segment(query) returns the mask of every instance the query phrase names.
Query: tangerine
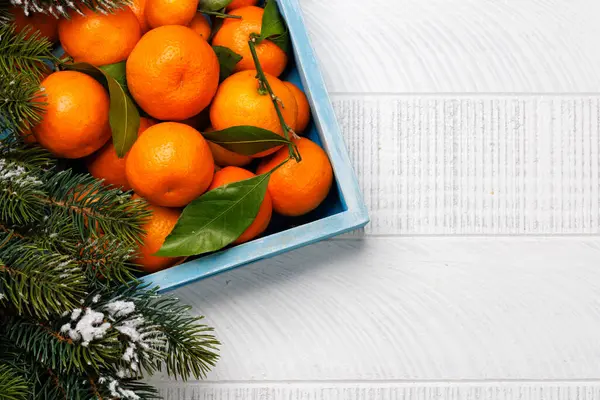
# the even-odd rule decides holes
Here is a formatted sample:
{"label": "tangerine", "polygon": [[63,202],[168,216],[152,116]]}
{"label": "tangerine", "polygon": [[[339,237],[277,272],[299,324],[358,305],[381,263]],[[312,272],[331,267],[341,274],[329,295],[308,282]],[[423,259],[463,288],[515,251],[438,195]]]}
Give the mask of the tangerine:
{"label": "tangerine", "polygon": [[215,53],[209,44],[187,26],[163,26],[152,30],[145,34],[132,51],[127,61],[126,74],[129,90],[139,106],[154,118],[165,120],[184,120],[199,113],[209,105],[216,92],[219,82],[219,63]]}
{"label": "tangerine", "polygon": [[[131,186],[127,180],[125,171],[126,159],[127,154],[123,157],[119,159],[112,141],[112,139],[88,159],[86,163],[89,173],[93,176],[99,179],[103,179],[104,183],[120,187],[124,190],[130,190]],[[141,117],[138,132],[138,137],[147,129],[156,123],[153,120]]]}
{"label": "tangerine", "polygon": [[108,119],[109,105],[109,97],[102,85],[88,75],[74,71],[61,71],[50,74],[41,84],[41,89],[46,96],[42,101],[46,102],[44,118],[32,129],[39,144],[58,157],[71,158],[80,158],[89,155],[104,145],[110,137],[111,133]]}
{"label": "tangerine", "polygon": [[207,18],[201,12],[197,12],[188,26],[201,37],[206,40],[209,40],[211,33],[211,26]]}
{"label": "tangerine", "polygon": [[304,92],[297,87],[296,85],[290,82],[283,82],[294,95],[298,108],[298,113],[297,118],[296,125],[293,129],[298,133],[303,133],[306,129],[310,121],[310,106],[307,98]]}
{"label": "tangerine", "polygon": [[126,7],[109,14],[97,13],[89,9],[84,9],[81,14],[73,12],[69,19],[61,19],[58,26],[60,41],[65,51],[77,62],[86,62],[98,66],[115,63],[125,60],[141,37],[141,29],[137,17],[130,8]]}
{"label": "tangerine", "polygon": [[30,13],[29,15],[25,15],[23,8],[19,7],[11,7],[10,12],[14,17],[15,32],[20,33],[27,27],[29,27],[29,31],[25,36],[25,38],[29,38],[37,31],[39,32],[40,36],[45,37],[52,43],[56,42],[58,38],[58,19],[50,15],[42,13]]}
{"label": "tangerine", "polygon": [[132,0],[129,7],[132,11],[138,20],[140,27],[142,35],[146,33],[150,28],[145,15],[146,4],[146,0]]}
{"label": "tangerine", "polygon": [[249,6],[255,6],[258,2],[258,0],[233,0],[227,7],[225,11],[230,12],[236,9]]}
{"label": "tangerine", "polygon": [[214,162],[208,144],[198,131],[184,124],[173,122],[163,122],[149,128],[137,140],[132,147],[126,159],[126,177],[135,192],[155,204],[168,207],[179,207],[184,206],[205,192],[212,181],[214,170]]}
{"label": "tangerine", "polygon": [[[298,216],[306,214],[318,207],[327,196],[332,185],[333,179],[333,171],[329,160],[323,149],[313,142],[305,138],[295,139],[302,161],[296,162],[293,158],[272,173],[269,181],[268,190],[272,200],[274,210],[281,215],[290,216]],[[290,156],[287,148],[282,148],[268,160],[263,160],[257,169],[258,174],[268,173]]]}
{"label": "tangerine", "polygon": [[252,157],[236,153],[225,148],[217,144],[207,141],[216,164],[216,165],[221,167],[234,166],[240,167],[250,164],[253,158]]}
{"label": "tangerine", "polygon": [[[252,70],[256,69],[248,43],[253,33],[259,35],[261,31],[264,9],[253,6],[238,8],[229,14],[238,16],[242,19],[227,18],[221,27],[213,37],[212,45],[226,47],[243,57],[235,66],[235,71]],[[265,40],[256,46],[256,50],[260,64],[265,72],[278,77],[284,70],[287,64],[288,60],[286,53],[278,46],[269,40]]]}
{"label": "tangerine", "polygon": [[147,4],[145,10],[146,19],[151,28],[155,28],[168,25],[188,25],[195,16],[199,1],[197,0],[146,0]]}
{"label": "tangerine", "polygon": [[134,262],[139,265],[144,272],[152,273],[172,266],[183,259],[179,257],[166,257],[153,255],[161,248],[166,238],[175,226],[181,213],[180,210],[149,204],[148,207],[152,212],[152,216],[146,221],[142,228],[145,232],[142,243],[139,247],[138,255]]}

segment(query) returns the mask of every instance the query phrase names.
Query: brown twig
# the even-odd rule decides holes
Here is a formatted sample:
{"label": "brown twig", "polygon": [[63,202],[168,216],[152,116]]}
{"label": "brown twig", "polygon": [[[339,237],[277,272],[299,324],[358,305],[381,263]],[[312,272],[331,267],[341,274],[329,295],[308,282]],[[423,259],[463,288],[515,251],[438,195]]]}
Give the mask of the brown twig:
{"label": "brown twig", "polygon": [[65,390],[60,383],[60,382],[57,376],[53,372],[49,367],[47,370],[49,374],[53,379],[53,381],[57,388],[59,388],[63,395],[65,399],[65,400],[69,400],[67,396],[67,394]]}
{"label": "brown twig", "polygon": [[49,334],[54,337],[61,342],[64,342],[71,345],[74,343],[72,339],[65,337],[54,331],[45,325],[41,323],[37,324],[44,329]]}
{"label": "brown twig", "polygon": [[90,378],[89,380],[93,393],[96,397],[99,400],[103,400],[103,398],[100,393],[97,387],[93,378]]}

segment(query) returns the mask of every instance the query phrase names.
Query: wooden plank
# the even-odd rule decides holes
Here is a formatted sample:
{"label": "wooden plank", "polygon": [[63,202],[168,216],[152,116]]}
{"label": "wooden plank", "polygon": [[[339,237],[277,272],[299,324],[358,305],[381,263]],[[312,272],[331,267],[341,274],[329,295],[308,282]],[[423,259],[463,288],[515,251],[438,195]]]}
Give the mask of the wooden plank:
{"label": "wooden plank", "polygon": [[373,400],[513,400],[600,400],[600,384],[596,382],[581,382],[577,383],[559,382],[505,382],[495,383],[491,382],[439,383],[403,383],[399,382],[377,383],[355,382],[325,383],[290,383],[253,384],[249,383],[194,384],[183,386],[170,385],[161,391],[166,400],[192,399],[197,400]]}
{"label": "wooden plank", "polygon": [[578,96],[418,95],[336,95],[332,101],[370,212],[371,222],[365,233],[374,235],[509,234],[600,234],[600,175],[600,102],[598,96]]}
{"label": "wooden plank", "polygon": [[600,267],[600,244],[596,238],[378,238],[370,237],[366,240],[345,240],[325,242],[211,278],[178,290],[177,294],[184,302],[195,305],[195,312],[205,314],[223,343],[221,360],[209,377],[210,381],[253,381],[257,382],[387,380],[544,380],[595,379],[600,377]]}
{"label": "wooden plank", "polygon": [[411,93],[547,93],[600,92],[600,54],[597,50],[597,39],[600,35],[600,25],[596,22],[600,11],[600,2],[592,0],[391,0],[300,0],[306,22],[330,92]]}

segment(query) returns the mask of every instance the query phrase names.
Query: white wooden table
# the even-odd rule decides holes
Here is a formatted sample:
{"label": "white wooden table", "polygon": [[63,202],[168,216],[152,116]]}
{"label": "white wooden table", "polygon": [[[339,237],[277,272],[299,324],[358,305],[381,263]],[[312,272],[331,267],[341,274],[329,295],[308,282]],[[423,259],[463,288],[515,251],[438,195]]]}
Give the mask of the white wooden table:
{"label": "white wooden table", "polygon": [[208,318],[223,343],[221,361],[205,382],[177,383],[158,379],[166,399],[317,399],[434,399],[600,399],[600,145],[600,1],[591,0],[302,0],[303,12],[373,220],[364,232],[314,245],[182,288],[176,294]]}

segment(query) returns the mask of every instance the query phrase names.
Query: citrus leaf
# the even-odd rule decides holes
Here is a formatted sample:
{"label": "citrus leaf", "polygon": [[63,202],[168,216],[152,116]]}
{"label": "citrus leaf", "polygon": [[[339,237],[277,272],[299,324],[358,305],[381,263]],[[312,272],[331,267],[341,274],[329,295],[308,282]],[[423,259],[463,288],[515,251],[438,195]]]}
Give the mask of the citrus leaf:
{"label": "citrus leaf", "polygon": [[204,138],[209,141],[219,145],[233,152],[244,155],[253,155],[272,148],[289,144],[289,140],[271,131],[253,126],[236,126],[219,131],[203,133]]}
{"label": "citrus leaf", "polygon": [[275,0],[267,0],[264,10],[260,35],[257,39],[257,44],[267,39],[273,42],[285,52],[287,53],[289,49],[289,32],[283,19],[278,10]]}
{"label": "citrus leaf", "polygon": [[213,49],[215,52],[219,61],[220,67],[220,81],[224,80],[232,74],[237,64],[243,57],[226,47],[220,46],[213,46]]}
{"label": "citrus leaf", "polygon": [[70,64],[65,64],[64,67],[69,70],[73,70],[84,73],[90,76],[98,81],[106,87],[106,79],[103,71],[96,67],[90,64],[86,63],[72,63]]}
{"label": "citrus leaf", "polygon": [[122,86],[118,83],[116,79],[101,69],[87,63],[77,63],[65,65],[66,68],[88,74],[108,88],[110,101],[109,116],[109,121],[112,133],[113,143],[117,154],[120,158],[124,157],[136,140],[140,122],[140,118],[139,113],[135,105]]}
{"label": "citrus leaf", "polygon": [[278,10],[275,0],[267,0],[265,5],[264,12],[262,20],[261,33],[260,37],[263,39],[268,39],[274,36],[278,36],[283,34],[287,32],[287,29],[285,23]]}
{"label": "citrus leaf", "polygon": [[252,223],[257,215],[265,195],[271,173],[267,173],[245,180],[232,183],[213,189],[191,202],[184,210],[175,226],[156,255],[169,257],[198,255],[219,250],[235,241]]}
{"label": "citrus leaf", "polygon": [[201,11],[212,11],[214,12],[219,11],[223,9],[229,5],[233,0],[200,0],[198,8]]}
{"label": "citrus leaf", "polygon": [[127,86],[126,81],[126,62],[122,60],[122,62],[100,66],[99,69],[103,71],[103,72],[116,80],[119,84],[125,88]]}
{"label": "citrus leaf", "polygon": [[269,40],[275,44],[283,50],[283,51],[287,53],[288,52],[290,47],[290,42],[289,33],[287,30],[286,32],[280,35],[270,37],[268,40]]}
{"label": "citrus leaf", "polygon": [[[209,39],[209,43],[211,43],[214,37],[223,25],[225,19],[224,18],[220,18],[212,17],[211,20],[211,26],[212,26],[211,30],[211,34]],[[225,8],[219,11],[225,13]]]}
{"label": "citrus leaf", "polygon": [[140,124],[140,117],[137,108],[131,99],[125,92],[122,86],[115,79],[107,78],[110,96],[110,103],[109,120],[112,132],[113,145],[119,158],[123,158],[136,141]]}

